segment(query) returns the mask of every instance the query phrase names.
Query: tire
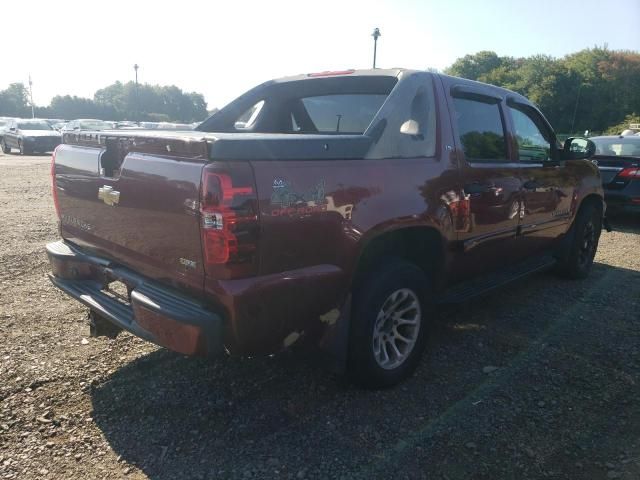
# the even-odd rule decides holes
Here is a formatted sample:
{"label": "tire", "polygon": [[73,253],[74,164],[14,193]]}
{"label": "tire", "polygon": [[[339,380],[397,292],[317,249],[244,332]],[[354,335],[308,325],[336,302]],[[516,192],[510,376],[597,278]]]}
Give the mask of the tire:
{"label": "tire", "polygon": [[414,264],[398,259],[387,263],[371,273],[353,293],[354,298],[349,343],[348,371],[351,381],[360,386],[367,388],[383,388],[393,386],[410,375],[417,367],[425,347],[428,336],[427,320],[433,311],[429,281],[424,272]]}
{"label": "tire", "polygon": [[575,279],[583,279],[587,277],[591,270],[597,249],[602,227],[602,212],[595,203],[590,202],[582,207],[577,214],[574,224],[571,229],[570,245],[568,251],[563,259],[561,259],[556,270],[558,274],[566,278]]}
{"label": "tire", "polygon": [[24,145],[22,141],[20,141],[19,144],[19,152],[22,156],[31,154],[31,152],[24,147]]}
{"label": "tire", "polygon": [[1,145],[3,153],[8,154],[12,153],[11,152],[11,149],[6,143],[4,139],[3,139],[1,143]]}

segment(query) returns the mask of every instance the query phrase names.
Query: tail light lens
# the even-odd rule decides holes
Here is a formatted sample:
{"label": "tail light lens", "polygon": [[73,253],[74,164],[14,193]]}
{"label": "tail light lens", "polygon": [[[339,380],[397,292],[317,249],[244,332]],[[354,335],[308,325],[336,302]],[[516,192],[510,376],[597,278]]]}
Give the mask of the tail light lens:
{"label": "tail light lens", "polygon": [[56,155],[57,149],[60,147],[56,147],[53,152],[51,162],[51,169],[50,173],[51,175],[52,195],[55,209],[58,219],[60,219],[60,210],[58,198],[58,194],[56,182],[56,169],[55,165]]}
{"label": "tail light lens", "polygon": [[633,178],[640,178],[640,167],[629,167],[631,168],[626,168],[621,171],[618,175],[618,177],[630,179]]}
{"label": "tail light lens", "polygon": [[239,164],[239,166],[222,170],[208,165],[203,171],[200,206],[203,254],[206,274],[221,277],[228,277],[249,273],[248,269],[255,268],[258,238],[257,200],[250,168],[247,164]]}

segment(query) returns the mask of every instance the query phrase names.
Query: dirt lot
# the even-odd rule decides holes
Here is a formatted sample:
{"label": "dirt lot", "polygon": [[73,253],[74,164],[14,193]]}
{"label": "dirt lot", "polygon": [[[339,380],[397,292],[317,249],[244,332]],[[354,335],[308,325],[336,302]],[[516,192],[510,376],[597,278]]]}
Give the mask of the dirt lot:
{"label": "dirt lot", "polygon": [[145,343],[125,333],[114,340],[88,338],[85,309],[49,285],[44,243],[57,237],[49,190],[49,157],[0,156],[0,478],[146,478],[157,479],[192,478],[346,478],[512,479],[547,478],[592,479],[640,479],[640,217],[616,217],[617,232],[603,235],[594,271],[588,281],[568,282],[543,273],[483,299],[443,312],[435,323],[431,349],[413,378],[391,391],[363,392],[289,354],[267,359],[227,359],[211,361],[183,357]]}

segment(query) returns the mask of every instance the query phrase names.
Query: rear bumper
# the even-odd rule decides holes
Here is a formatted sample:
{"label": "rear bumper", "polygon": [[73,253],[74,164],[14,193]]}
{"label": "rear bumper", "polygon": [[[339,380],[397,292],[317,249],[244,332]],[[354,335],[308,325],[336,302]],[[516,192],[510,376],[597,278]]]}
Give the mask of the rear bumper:
{"label": "rear bumper", "polygon": [[[52,269],[51,280],[55,286],[95,311],[119,327],[126,330],[139,337],[177,352],[190,355],[215,355],[223,352],[223,317],[217,313],[209,310],[194,300],[147,279],[125,268],[113,264],[107,260],[84,253],[63,240],[47,244],[46,248]],[[104,289],[108,284],[116,280],[126,284],[129,294],[125,301],[109,294]]]}
{"label": "rear bumper", "polygon": [[605,198],[608,208],[613,209],[611,210],[619,209],[640,210],[640,180],[633,180],[622,189],[619,190],[604,188]]}

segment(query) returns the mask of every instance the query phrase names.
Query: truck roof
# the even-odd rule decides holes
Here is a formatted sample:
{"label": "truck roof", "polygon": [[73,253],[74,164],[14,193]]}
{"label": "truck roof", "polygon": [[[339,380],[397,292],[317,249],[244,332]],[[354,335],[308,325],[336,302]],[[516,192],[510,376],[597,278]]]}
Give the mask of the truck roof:
{"label": "truck roof", "polygon": [[266,83],[283,83],[293,81],[298,81],[308,79],[312,80],[312,79],[332,77],[348,76],[352,77],[371,76],[378,76],[397,77],[404,73],[416,72],[413,70],[401,68],[393,68],[391,69],[351,69],[332,71],[315,72],[283,77],[272,80]]}

